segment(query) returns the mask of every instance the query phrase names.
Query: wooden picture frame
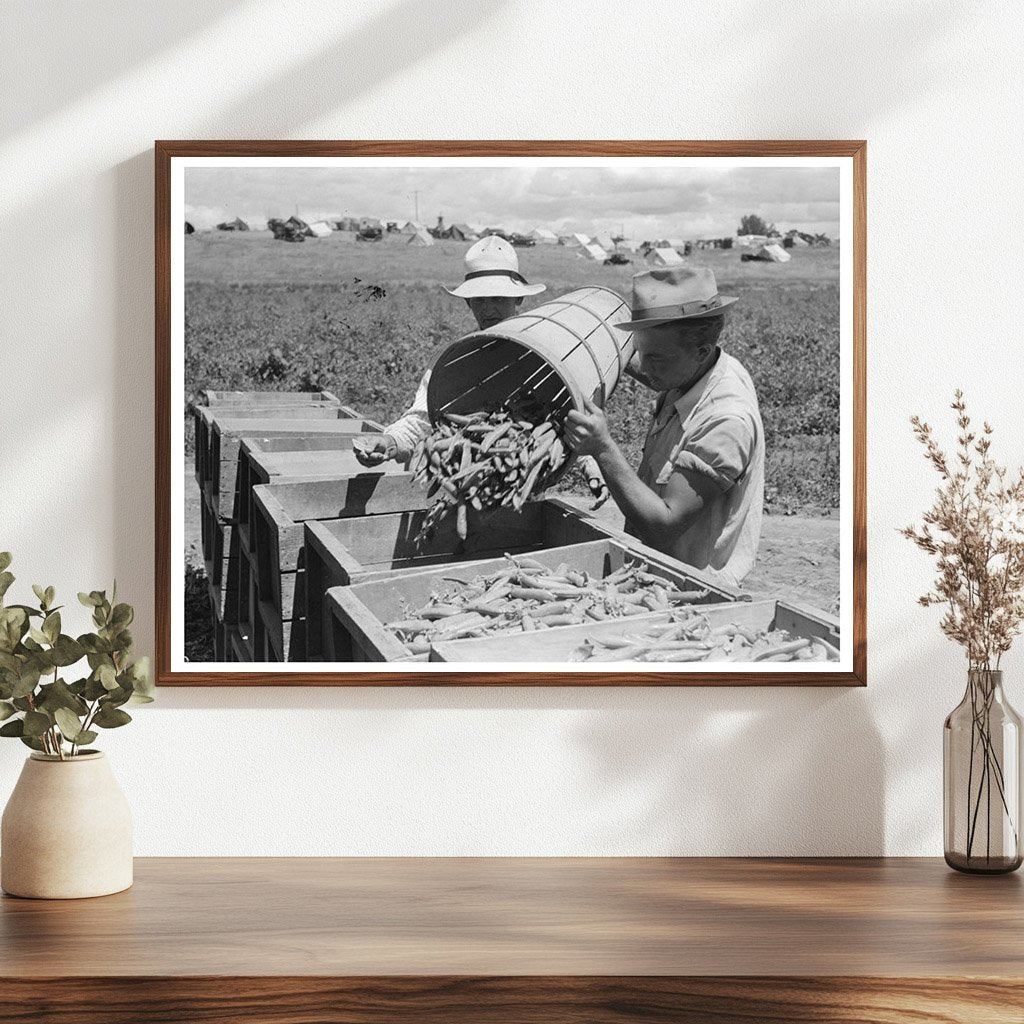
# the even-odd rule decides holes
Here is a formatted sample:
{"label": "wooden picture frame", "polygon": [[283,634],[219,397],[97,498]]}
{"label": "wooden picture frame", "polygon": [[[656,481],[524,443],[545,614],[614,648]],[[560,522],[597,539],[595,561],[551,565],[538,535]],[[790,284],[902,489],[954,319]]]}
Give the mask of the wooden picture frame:
{"label": "wooden picture frame", "polygon": [[[156,664],[158,685],[217,686],[359,685],[414,686],[454,685],[603,686],[729,685],[866,686],[866,500],[865,405],[866,379],[866,142],[857,141],[348,141],[158,141],[155,145],[155,248],[156,380],[155,384],[156,618]],[[838,249],[841,352],[839,461],[845,472],[841,479],[842,612],[841,662],[798,669],[782,664],[719,670],[688,664],[668,672],[633,661],[627,671],[587,670],[550,661],[538,671],[460,669],[456,663],[409,664],[392,668],[352,661],[353,671],[342,670],[338,662],[288,664],[263,661],[245,665],[213,662],[208,670],[184,660],[181,634],[183,542],[172,546],[181,533],[177,517],[183,507],[183,438],[183,371],[174,354],[184,352],[183,208],[184,167],[219,166],[235,161],[304,163],[397,160],[456,163],[484,159],[514,166],[516,161],[602,162],[749,161],[751,166],[800,166],[816,161],[838,168],[843,227]],[[294,525],[268,495],[261,493],[259,514]],[[312,523],[303,533],[310,546],[335,543]],[[274,431],[268,431],[251,445],[259,455],[272,452]],[[772,622],[799,626],[803,611],[797,606]],[[346,613],[357,623],[366,610],[357,602]],[[569,533],[570,543],[590,538]],[[295,544],[292,533],[279,543]],[[367,410],[348,410],[355,417]],[[259,600],[258,580],[252,593]]]}

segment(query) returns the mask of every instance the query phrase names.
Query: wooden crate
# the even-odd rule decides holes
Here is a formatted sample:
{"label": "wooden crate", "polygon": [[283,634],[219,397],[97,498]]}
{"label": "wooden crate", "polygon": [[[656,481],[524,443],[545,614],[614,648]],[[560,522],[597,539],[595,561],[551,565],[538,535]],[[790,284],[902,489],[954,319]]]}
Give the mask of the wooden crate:
{"label": "wooden crate", "polygon": [[426,513],[421,511],[328,522],[305,523],[305,593],[307,660],[322,660],[328,652],[324,649],[324,633],[327,622],[326,590],[336,587],[382,578],[398,570],[422,570],[436,565],[493,559],[507,552],[520,553],[604,539],[609,535],[596,520],[585,519],[577,510],[556,498],[527,503],[520,512],[503,509],[469,513],[469,533],[464,543],[456,535],[454,514],[444,519],[430,540],[419,550],[414,543]]}
{"label": "wooden crate", "polygon": [[191,407],[195,429],[195,474],[201,489],[205,483],[204,468],[210,441],[210,421],[217,412],[240,414],[242,410],[257,415],[263,410],[289,406],[295,409],[324,407],[332,405],[342,410],[345,416],[352,418],[360,418],[360,414],[340,403],[336,396],[327,391],[313,392],[235,392],[204,390]]}
{"label": "wooden crate", "polygon": [[305,645],[304,634],[305,621],[301,619],[282,623],[276,610],[266,602],[258,602],[254,623],[252,661],[271,663],[280,663],[288,661],[304,660]]}
{"label": "wooden crate", "polygon": [[[329,627],[326,631],[325,660],[388,662],[404,660],[407,656],[405,648],[384,623],[408,617],[409,610],[424,606],[433,593],[443,590],[445,578],[469,579],[476,575],[488,576],[508,566],[504,557],[415,572],[400,572],[374,581],[332,588],[325,596]],[[629,544],[607,538],[533,552],[530,557],[554,570],[562,562],[595,578],[603,578],[639,555]],[[708,590],[709,594],[698,602],[701,606],[736,600],[737,592],[714,586],[688,566],[663,557],[663,562],[646,559],[651,572],[683,590]],[[532,634],[515,634],[529,638]],[[630,622],[641,617],[631,616]]]}
{"label": "wooden crate", "polygon": [[209,440],[203,455],[202,487],[205,494],[215,499],[222,495],[234,495],[237,479],[239,446],[242,439],[251,436],[266,437],[315,434],[334,434],[347,435],[365,433],[378,433],[384,429],[381,425],[367,419],[343,417],[338,407],[297,409],[295,416],[278,418],[274,414],[281,410],[260,411],[257,416],[244,412],[237,416],[204,409],[202,414],[209,417]]}
{"label": "wooden crate", "polygon": [[256,408],[275,406],[298,405],[318,402],[325,404],[341,405],[340,401],[333,393],[325,391],[308,392],[286,391],[238,391],[204,390],[200,393],[195,405],[216,408],[228,406],[250,406]]}
{"label": "wooden crate", "polygon": [[228,627],[227,637],[228,641],[228,661],[234,663],[248,663],[253,661],[253,651],[249,639],[236,626]]}
{"label": "wooden crate", "polygon": [[292,628],[290,642],[285,641],[286,624],[304,619],[304,524],[313,521],[330,521],[352,517],[371,517],[427,507],[426,491],[413,481],[411,472],[381,473],[365,470],[341,479],[274,483],[255,486],[252,491],[251,549],[254,555],[257,594],[261,607],[266,606],[262,616],[264,628],[269,635],[268,646],[279,654],[279,660],[304,660],[304,631]]}
{"label": "wooden crate", "polygon": [[[643,627],[669,621],[666,613],[651,613],[625,620],[598,622],[576,626],[561,627],[524,634],[443,642],[433,645],[429,660],[445,662],[511,664],[532,662],[567,663],[571,653],[589,637],[609,637],[642,632]],[[714,627],[731,623],[754,629],[784,629],[799,637],[819,637],[839,648],[839,625],[837,620],[823,612],[780,601],[763,600],[728,604],[707,605],[700,609]],[[677,671],[702,670],[702,663],[689,663],[685,666],[674,666]],[[620,670],[625,663],[596,663],[606,670]],[[653,663],[644,663],[645,669],[658,667]],[[736,669],[741,663],[734,663],[729,668]]]}
{"label": "wooden crate", "polygon": [[351,446],[353,440],[366,435],[355,434],[336,438],[346,445],[332,449],[266,452],[261,449],[268,439],[256,438],[243,440],[238,454],[238,489],[235,510],[237,521],[245,527],[252,515],[252,488],[258,485],[336,480],[368,474],[385,475],[408,474],[408,459],[404,462],[389,461],[375,467],[366,467],[359,462]]}

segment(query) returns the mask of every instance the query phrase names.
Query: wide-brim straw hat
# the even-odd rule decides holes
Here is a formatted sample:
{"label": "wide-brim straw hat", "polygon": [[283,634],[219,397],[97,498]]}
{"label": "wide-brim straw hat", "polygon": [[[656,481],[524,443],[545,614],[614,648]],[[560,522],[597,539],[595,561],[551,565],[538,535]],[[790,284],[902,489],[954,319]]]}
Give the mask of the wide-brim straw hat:
{"label": "wide-brim straw hat", "polygon": [[722,315],[727,308],[737,301],[737,297],[719,295],[713,272],[709,268],[688,266],[651,269],[634,275],[631,307],[633,319],[613,325],[619,329],[633,331],[651,328],[678,321],[698,320]]}
{"label": "wide-brim straw hat", "polygon": [[545,284],[529,284],[519,271],[518,257],[512,245],[500,236],[490,235],[474,244],[465,254],[466,274],[463,283],[452,289],[446,288],[450,295],[464,298],[485,297],[524,297],[538,294],[546,290]]}

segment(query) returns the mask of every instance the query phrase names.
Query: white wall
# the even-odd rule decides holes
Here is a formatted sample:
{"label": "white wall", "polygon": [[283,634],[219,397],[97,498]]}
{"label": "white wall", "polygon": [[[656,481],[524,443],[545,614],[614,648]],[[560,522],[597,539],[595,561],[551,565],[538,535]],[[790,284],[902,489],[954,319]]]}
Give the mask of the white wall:
{"label": "white wall", "polygon": [[[17,585],[53,581],[67,597],[114,577],[140,610],[139,648],[153,646],[153,363],[152,142],[154,138],[866,138],[869,142],[869,687],[865,690],[529,690],[165,689],[131,727],[103,737],[135,812],[138,854],[512,854],[941,854],[941,722],[962,690],[962,658],[913,600],[930,578],[927,563],[895,531],[928,502],[933,482],[906,423],[912,411],[947,426],[945,406],[956,384],[997,428],[998,453],[1015,464],[1024,454],[1020,396],[1024,204],[1021,199],[1024,17],[1014,3],[590,1],[585,18],[556,0],[351,0],[347,3],[81,2],[0,4],[5,70],[0,82],[0,323],[0,547],[14,550]],[[0,745],[0,804],[14,784],[25,749],[13,740]],[[1024,666],[1019,651],[1008,660],[1010,697],[1024,710]]]}

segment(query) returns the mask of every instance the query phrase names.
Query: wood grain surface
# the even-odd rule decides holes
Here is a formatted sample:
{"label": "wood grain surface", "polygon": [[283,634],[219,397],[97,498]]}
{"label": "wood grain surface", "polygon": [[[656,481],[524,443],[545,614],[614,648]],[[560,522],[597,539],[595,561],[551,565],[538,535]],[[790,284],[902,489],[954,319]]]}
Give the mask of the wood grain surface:
{"label": "wood grain surface", "polygon": [[602,859],[138,858],[135,887],[121,894],[83,901],[0,900],[0,1020],[114,1023],[184,1020],[267,1022],[567,1022],[643,1021],[759,1022],[1015,1022],[1024,1020],[1024,891],[1020,875],[984,877],[954,874],[938,859]]}
{"label": "wood grain surface", "polygon": [[[155,463],[156,546],[155,557],[156,673],[158,685],[207,686],[688,686],[866,686],[866,143],[862,140],[157,140],[154,145],[155,181]],[[334,665],[315,672],[254,671],[242,672],[171,671],[171,574],[178,564],[170,550],[171,424],[180,424],[180,411],[170,411],[171,358],[171,160],[180,157],[356,157],[369,155],[397,157],[409,156],[690,157],[851,157],[853,166],[853,239],[842,239],[852,252],[853,270],[853,424],[847,441],[852,456],[853,540],[853,671],[769,673],[749,671],[702,673],[694,669],[676,673],[626,672],[588,673],[565,671],[538,673],[508,672],[380,672],[338,671]]]}

